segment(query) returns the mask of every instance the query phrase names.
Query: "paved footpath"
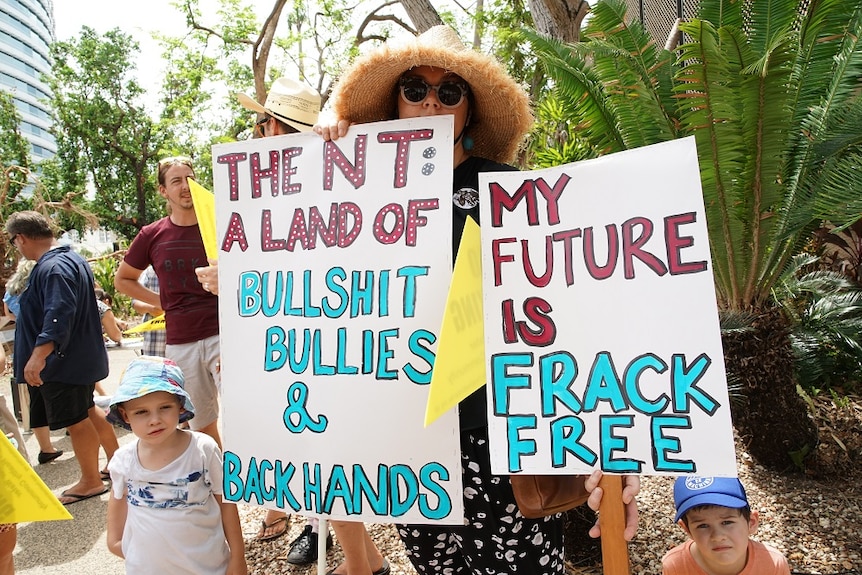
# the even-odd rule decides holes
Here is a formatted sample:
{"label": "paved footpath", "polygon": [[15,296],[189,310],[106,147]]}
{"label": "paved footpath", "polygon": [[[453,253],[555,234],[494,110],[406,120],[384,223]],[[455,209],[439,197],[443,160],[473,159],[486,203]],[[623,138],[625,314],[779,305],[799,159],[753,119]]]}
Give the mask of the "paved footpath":
{"label": "paved footpath", "polygon": [[[109,552],[107,548],[105,527],[108,493],[100,497],[78,502],[67,507],[74,519],[70,521],[54,521],[18,524],[18,543],[14,556],[17,575],[112,575],[125,573],[123,561]],[[35,465],[34,469],[51,490],[58,494],[76,481],[79,469],[72,453],[71,442],[63,430],[52,432],[52,441],[56,447],[65,451],[61,457],[49,464]],[[110,374],[103,384],[107,393],[111,394],[116,390],[122,371],[129,362],[139,354],[139,350],[126,347],[112,347],[108,349]],[[32,463],[36,464],[39,449],[33,433],[24,435]],[[10,410],[12,405],[10,384],[8,376],[0,379],[0,393],[6,396]],[[133,435],[116,427],[116,432],[121,445],[131,440]],[[104,453],[100,453],[100,465],[105,466]]]}

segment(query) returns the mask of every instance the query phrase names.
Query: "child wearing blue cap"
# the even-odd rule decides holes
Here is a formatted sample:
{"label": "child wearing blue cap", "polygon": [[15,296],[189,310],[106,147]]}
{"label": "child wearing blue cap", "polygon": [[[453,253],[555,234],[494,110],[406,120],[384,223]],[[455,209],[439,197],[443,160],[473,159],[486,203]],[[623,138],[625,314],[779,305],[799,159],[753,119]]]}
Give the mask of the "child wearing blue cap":
{"label": "child wearing blue cap", "polygon": [[136,437],[134,441],[121,447],[108,464],[113,486],[107,514],[107,543],[111,552],[125,559],[127,574],[159,573],[207,575],[247,575],[243,538],[236,505],[222,501],[223,485],[222,454],[214,439],[202,433],[179,429],[178,424],[194,417],[194,407],[183,386],[183,373],[176,363],[166,358],[143,356],[132,361],[123,374],[118,390],[111,400],[108,419],[132,431]]}
{"label": "child wearing blue cap", "polygon": [[675,520],[690,539],[669,551],[662,559],[662,575],[791,575],[786,558],[777,550],[770,546],[750,539],[757,529],[759,522],[758,512],[751,510],[742,484],[737,478],[687,476],[677,478],[674,487],[674,500],[677,513]]}

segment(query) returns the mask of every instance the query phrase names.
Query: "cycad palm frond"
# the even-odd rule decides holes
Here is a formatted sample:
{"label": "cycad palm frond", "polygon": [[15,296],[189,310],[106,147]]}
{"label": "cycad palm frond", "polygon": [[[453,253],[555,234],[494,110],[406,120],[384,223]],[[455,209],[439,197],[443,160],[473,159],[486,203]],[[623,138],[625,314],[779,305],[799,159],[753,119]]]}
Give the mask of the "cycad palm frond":
{"label": "cycad palm frond", "polygon": [[530,29],[523,29],[519,32],[532,46],[542,66],[555,83],[556,95],[569,112],[571,123],[575,126],[579,133],[596,151],[597,155],[624,150],[625,146],[623,138],[617,128],[618,123],[613,109],[607,105],[603,85],[586,62],[583,48],[578,45],[570,45],[542,36]]}
{"label": "cycad palm frond", "polygon": [[[853,110],[859,97],[858,91],[859,79],[862,75],[862,6],[857,5],[845,23],[823,16],[822,20],[831,24],[835,29],[821,29],[822,43],[837,45],[828,75],[821,80],[819,97],[812,94],[807,97],[813,102],[799,119],[800,129],[790,157],[792,161],[789,165],[785,178],[787,187],[783,209],[787,213],[783,220],[781,238],[798,234],[799,230],[805,229],[816,216],[814,209],[815,204],[829,203],[830,199],[817,184],[818,171],[821,167],[826,142],[831,141],[830,130],[839,125],[843,117],[855,118]],[[847,11],[840,4],[832,8],[841,15]]]}
{"label": "cycad palm frond", "polygon": [[743,9],[743,2],[736,0],[718,0],[707,2],[699,2],[695,16],[697,19],[711,22],[716,28],[727,27],[742,29],[744,24]]}
{"label": "cycad palm frond", "polygon": [[815,184],[820,192],[815,202],[815,215],[825,219],[827,217],[839,222],[853,223],[862,217],[862,196],[858,195],[862,187],[862,149],[826,161]]}
{"label": "cycad palm frond", "polygon": [[675,138],[677,134],[666,107],[672,100],[662,100],[662,94],[668,91],[658,89],[659,68],[672,66],[671,60],[663,55],[641,23],[636,20],[627,21],[626,14],[627,7],[622,0],[607,0],[596,5],[593,10],[590,23],[585,32],[591,41],[584,45],[589,49],[597,77],[603,81],[611,105],[617,110],[619,122],[629,148],[639,147]]}
{"label": "cycad palm frond", "polygon": [[847,369],[858,373],[862,367],[862,291],[843,275],[830,271],[820,270],[804,273],[804,269],[817,261],[818,257],[807,254],[799,254],[790,259],[775,286],[773,293],[776,302],[781,306],[792,325],[791,339],[796,360],[796,371],[801,383],[806,387],[818,387],[830,384],[833,376],[843,377]]}
{"label": "cycad palm frond", "polygon": [[813,106],[819,105],[823,92],[823,79],[831,76],[835,57],[843,43],[842,39],[847,30],[847,24],[852,21],[854,9],[853,3],[845,0],[811,0],[805,12],[800,31],[800,47],[794,67],[792,86],[795,88],[793,98],[794,112],[793,125],[798,125]]}
{"label": "cycad palm frond", "polygon": [[695,135],[699,150],[701,176],[719,297],[726,302],[737,301],[741,295],[737,290],[749,259],[744,253],[750,243],[739,239],[748,237],[748,222],[740,216],[738,198],[745,198],[748,191],[737,176],[744,170],[747,149],[742,132],[741,118],[743,111],[738,86],[733,84],[737,74],[733,71],[742,64],[726,57],[716,29],[707,21],[695,20],[681,26],[681,30],[690,36],[691,41],[679,47],[679,60],[685,63],[676,76],[677,83],[675,90],[679,99],[678,112],[680,122],[686,131]]}
{"label": "cycad palm frond", "polygon": [[792,28],[799,12],[800,4],[799,0],[747,0],[744,12],[744,27],[753,50],[757,53],[764,54],[770,52],[777,38],[784,35],[786,31]]}
{"label": "cycad palm frond", "polygon": [[782,263],[782,258],[796,251],[776,250],[776,230],[781,227],[782,205],[785,190],[782,179],[790,137],[786,122],[791,113],[788,88],[797,44],[797,34],[789,30],[774,33],[771,41],[753,62],[743,68],[740,94],[743,100],[743,137],[747,143],[746,164],[741,177],[749,186],[744,204],[747,212],[742,218],[751,223],[750,236],[752,243],[749,265],[742,295],[744,301],[762,302],[769,297],[769,290],[763,288],[771,284]]}

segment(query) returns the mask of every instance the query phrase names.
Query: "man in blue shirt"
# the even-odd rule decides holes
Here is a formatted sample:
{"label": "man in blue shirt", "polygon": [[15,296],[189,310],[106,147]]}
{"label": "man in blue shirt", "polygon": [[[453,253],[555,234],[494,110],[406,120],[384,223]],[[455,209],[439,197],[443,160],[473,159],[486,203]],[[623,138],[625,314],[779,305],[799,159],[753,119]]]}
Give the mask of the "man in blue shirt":
{"label": "man in blue shirt", "polygon": [[29,284],[20,297],[20,314],[16,329],[15,350],[15,375],[17,381],[26,381],[31,389],[31,427],[48,426],[53,430],[64,428],[68,430],[81,471],[80,479],[60,496],[62,504],[70,504],[108,492],[99,471],[99,445],[103,445],[109,460],[119,445],[112,427],[95,407],[93,398],[94,384],[108,375],[108,360],[102,336],[102,329],[95,297],[93,275],[86,261],[68,247],[56,242],[49,220],[37,212],[27,211],[12,214],[7,220],[6,229],[10,241],[24,257],[37,262],[31,274]]}

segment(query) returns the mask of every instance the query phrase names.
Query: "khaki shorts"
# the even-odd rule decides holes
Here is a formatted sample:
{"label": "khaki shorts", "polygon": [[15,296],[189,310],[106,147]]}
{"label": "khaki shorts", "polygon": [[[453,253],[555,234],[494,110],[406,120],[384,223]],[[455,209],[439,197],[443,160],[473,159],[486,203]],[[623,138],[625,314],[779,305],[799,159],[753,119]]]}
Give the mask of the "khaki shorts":
{"label": "khaki shorts", "polygon": [[221,387],[221,381],[218,367],[220,352],[218,334],[202,340],[183,344],[167,344],[165,351],[165,356],[177,363],[183,372],[185,383],[184,388],[189,394],[195,409],[195,417],[189,420],[189,427],[194,430],[199,430],[217,421],[220,413],[219,406],[219,398]]}

